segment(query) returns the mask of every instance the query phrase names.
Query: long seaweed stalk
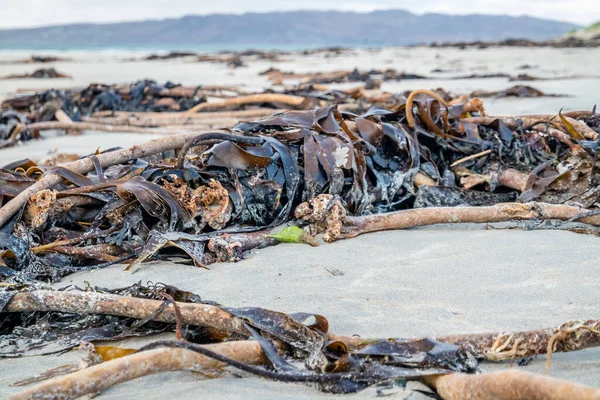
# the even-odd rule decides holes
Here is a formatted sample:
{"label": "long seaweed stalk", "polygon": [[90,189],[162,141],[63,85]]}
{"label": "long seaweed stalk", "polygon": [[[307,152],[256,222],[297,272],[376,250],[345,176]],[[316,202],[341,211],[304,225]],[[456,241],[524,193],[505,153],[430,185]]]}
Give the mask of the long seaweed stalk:
{"label": "long seaweed stalk", "polygon": [[576,221],[595,226],[600,226],[600,215],[591,211],[567,205],[536,202],[522,203],[504,203],[491,206],[475,207],[435,207],[404,210],[395,212],[360,216],[347,216],[345,210],[333,196],[322,194],[308,202],[300,204],[296,210],[296,217],[310,222],[314,233],[325,232],[324,240],[330,242],[340,239],[352,238],[366,233],[389,230],[406,229],[421,226],[449,223],[491,223],[518,220],[549,220]]}

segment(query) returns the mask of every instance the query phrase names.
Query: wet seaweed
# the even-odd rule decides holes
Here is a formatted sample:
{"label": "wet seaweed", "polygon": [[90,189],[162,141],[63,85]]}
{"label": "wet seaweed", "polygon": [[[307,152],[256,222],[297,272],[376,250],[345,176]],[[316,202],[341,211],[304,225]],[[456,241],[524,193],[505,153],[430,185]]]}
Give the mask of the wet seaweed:
{"label": "wet seaweed", "polygon": [[[155,316],[163,311],[169,304],[165,297],[174,298],[179,302],[185,302],[197,304],[216,304],[211,301],[204,301],[198,295],[180,290],[175,287],[160,283],[146,285],[136,284],[126,288],[110,289],[89,286],[84,288],[68,287],[62,290],[77,292],[129,296],[164,301],[155,312],[142,319],[111,315],[93,314],[80,314],[69,312],[41,311],[30,312],[22,315],[2,312],[17,292],[36,290],[40,286],[9,286],[0,291],[0,317],[2,321],[0,333],[0,357],[6,358],[54,354],[70,350],[78,346],[83,342],[118,340],[129,337],[149,335],[162,332],[175,330],[175,324],[154,321]],[[208,340],[211,331],[185,325],[183,329],[187,338],[202,338]]]}
{"label": "wet seaweed", "polygon": [[[87,355],[79,365],[63,366],[15,383],[19,385],[43,381],[16,394],[14,399],[49,395],[73,398],[100,391],[118,383],[146,375],[175,370],[188,370],[210,375],[230,367],[270,380],[308,385],[328,393],[353,393],[369,387],[414,380],[424,381],[445,398],[459,398],[476,390],[493,391],[494,386],[482,385],[479,389],[452,385],[452,379],[465,380],[470,374],[481,372],[477,365],[479,360],[504,361],[547,353],[549,363],[553,352],[579,350],[600,345],[598,320],[568,322],[558,327],[520,332],[462,335],[431,338],[407,338],[367,339],[356,336],[349,337],[332,334],[325,317],[308,313],[287,314],[260,308],[226,308],[204,302],[196,295],[164,284],[136,285],[111,290],[96,287],[68,288],[60,291],[42,290],[32,286],[7,286],[0,293],[11,293],[0,312],[3,322],[0,334],[0,357],[9,357],[53,353],[77,347],[87,350]],[[136,350],[111,346],[95,346],[88,341],[113,340],[133,335],[150,335],[159,332],[178,332],[179,340],[157,340]],[[568,383],[548,381],[531,374],[529,380],[542,379],[539,389],[516,380],[514,390],[532,390],[533,398],[543,398],[547,384],[556,389]],[[569,386],[571,395],[574,390],[595,391],[587,387]],[[448,394],[452,389],[460,393],[459,397]],[[93,379],[100,373],[105,379]]]}
{"label": "wet seaweed", "polygon": [[[242,122],[225,131],[182,136],[170,142],[159,140],[163,149],[181,149],[177,154],[170,150],[147,156],[141,146],[129,150],[142,156],[126,157],[121,150],[92,154],[62,166],[40,165],[27,159],[1,168],[0,219],[6,239],[1,242],[0,259],[2,279],[13,281],[37,279],[54,281],[74,271],[97,268],[134,257],[129,268],[136,271],[144,261],[166,256],[185,256],[202,268],[216,261],[237,261],[250,249],[277,243],[275,227],[299,217],[300,226],[308,225],[303,231],[301,242],[315,244],[311,236],[327,230],[326,241],[361,234],[349,225],[364,226],[358,219],[424,207],[488,207],[513,202],[533,202],[564,205],[562,212],[549,212],[559,219],[575,217],[571,209],[594,210],[600,193],[594,183],[599,124],[595,112],[560,112],[555,116],[489,117],[478,99],[452,105],[441,91],[419,90],[399,99],[395,108],[374,107],[361,114],[343,111],[336,105],[280,112],[249,122]],[[505,219],[533,218],[533,212],[502,214]],[[322,196],[331,196],[322,210],[315,202]],[[18,210],[23,210],[7,227],[6,220]],[[580,219],[595,224],[594,216]],[[37,189],[51,178],[55,183]],[[119,157],[120,162],[101,161]],[[369,226],[396,226],[375,223]],[[467,211],[461,218],[471,219]]]}
{"label": "wet seaweed", "polygon": [[169,82],[161,84],[151,80],[145,80],[126,85],[116,85],[92,84],[82,89],[57,90],[53,89],[32,94],[24,94],[5,100],[1,107],[4,111],[9,109],[29,114],[28,122],[40,122],[52,120],[55,110],[61,109],[74,121],[81,121],[83,116],[91,116],[94,112],[107,111],[184,111],[206,100],[201,91],[200,87],[183,90],[181,85]]}

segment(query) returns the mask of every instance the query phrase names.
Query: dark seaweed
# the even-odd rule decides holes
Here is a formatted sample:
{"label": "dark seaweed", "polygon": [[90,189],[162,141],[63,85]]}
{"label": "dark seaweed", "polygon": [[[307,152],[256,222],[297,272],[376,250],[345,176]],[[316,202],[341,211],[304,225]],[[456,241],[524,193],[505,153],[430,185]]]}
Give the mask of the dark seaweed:
{"label": "dark seaweed", "polygon": [[[73,271],[101,267],[135,256],[130,268],[139,268],[142,261],[157,257],[185,255],[200,267],[216,261],[239,260],[245,251],[265,243],[266,236],[260,232],[291,220],[293,210],[301,203],[322,194],[336,195],[352,216],[422,207],[459,206],[482,206],[504,202],[539,200],[552,203],[568,202],[594,208],[600,192],[592,183],[598,141],[571,139],[571,134],[582,135],[559,113],[563,126],[550,120],[541,122],[561,134],[545,134],[526,119],[505,122],[499,119],[484,118],[472,123],[463,114],[461,104],[445,109],[436,99],[424,94],[414,97],[413,108],[416,122],[413,129],[408,125],[406,97],[398,97],[396,108],[388,110],[376,106],[361,115],[339,111],[337,106],[320,107],[306,111],[289,111],[233,127],[230,133],[206,133],[190,140],[177,157],[170,152],[101,169],[95,155],[88,156],[95,162],[95,170],[83,176],[62,167],[47,168],[27,160],[9,165],[0,170],[2,204],[36,181],[44,173],[53,172],[65,178],[65,182],[32,198],[21,215],[2,228],[4,239],[0,243],[0,268],[1,279],[15,281],[32,279],[55,280]],[[132,100],[141,98],[153,84],[143,81],[129,88]],[[598,131],[597,114],[583,113],[578,122]],[[256,233],[233,241],[228,235]],[[478,117],[478,109],[471,109],[468,116]]]}

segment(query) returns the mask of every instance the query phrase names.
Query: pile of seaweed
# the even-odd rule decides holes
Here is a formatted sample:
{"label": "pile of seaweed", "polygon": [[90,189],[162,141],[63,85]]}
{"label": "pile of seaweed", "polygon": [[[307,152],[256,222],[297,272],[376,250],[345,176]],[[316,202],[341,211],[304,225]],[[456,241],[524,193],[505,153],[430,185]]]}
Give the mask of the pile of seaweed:
{"label": "pile of seaweed", "polygon": [[[17,357],[54,354],[77,348],[88,352],[79,363],[64,365],[12,383],[15,387],[40,382],[15,394],[12,399],[39,398],[74,398],[97,393],[114,385],[143,376],[177,370],[197,372],[215,379],[227,373],[227,367],[270,380],[308,385],[327,393],[354,393],[375,385],[379,395],[393,394],[403,388],[407,381],[418,381],[427,385],[422,390],[445,399],[481,398],[510,399],[541,399],[551,392],[557,399],[598,397],[598,389],[513,369],[494,373],[472,374],[484,372],[477,366],[480,360],[498,361],[527,359],[542,354],[548,354],[548,369],[553,352],[574,351],[596,346],[598,342],[600,321],[594,320],[565,322],[558,327],[527,331],[443,336],[434,338],[371,338],[338,335],[329,331],[329,321],[322,315],[301,312],[290,314],[254,307],[235,308],[204,300],[197,294],[159,283],[112,289],[89,286],[84,288],[68,287],[62,290],[50,290],[35,286],[9,285],[0,289],[0,357]],[[94,341],[118,340],[134,336],[146,336],[174,332],[176,340],[154,340],[138,349],[94,344]]]}
{"label": "pile of seaweed", "polygon": [[71,76],[67,74],[58,71],[54,68],[42,68],[38,69],[31,73],[19,74],[13,74],[1,77],[0,79],[26,79],[30,78],[39,79],[46,79],[67,78],[71,78]]}
{"label": "pile of seaweed", "polygon": [[[420,89],[401,99],[393,110],[374,107],[361,115],[329,106],[303,111],[287,111],[233,126],[229,130],[169,136],[128,149],[98,152],[61,166],[45,166],[26,159],[0,168],[0,274],[8,281],[55,280],[74,271],[99,268],[129,259],[134,270],[145,260],[168,256],[186,256],[199,267],[216,262],[238,260],[250,249],[289,240],[303,241],[313,244],[316,233],[325,232],[325,240],[329,241],[379,229],[405,228],[382,221],[395,214],[428,207],[440,207],[451,213],[462,212],[449,207],[460,205],[481,208],[509,202],[535,202],[564,205],[559,214],[555,208],[534,217],[581,221],[596,226],[596,217],[585,210],[597,208],[600,191],[597,185],[596,153],[598,146],[599,116],[593,110],[516,118],[482,116],[483,104],[479,99],[450,106],[435,92]],[[532,219],[534,215],[514,212],[504,215],[504,219]],[[279,235],[273,229],[288,222],[298,226]],[[465,222],[476,217],[470,214],[459,218],[448,222]],[[437,223],[427,220],[416,220],[413,224]],[[373,223],[372,217],[384,218]]]}
{"label": "pile of seaweed", "polygon": [[[293,93],[257,93],[197,104],[184,113],[149,113],[142,103],[165,90],[188,96],[191,88],[174,87],[152,92],[145,83],[138,98],[112,88],[79,97],[57,92],[45,98],[40,93],[21,103],[10,99],[0,121],[11,135],[36,135],[44,129],[164,130],[170,134],[130,148],[98,151],[61,165],[22,160],[0,167],[0,357],[17,357],[58,353],[77,348],[88,352],[79,363],[62,366],[14,383],[18,386],[37,382],[12,398],[73,398],[100,392],[119,382],[168,371],[183,370],[218,377],[232,369],[276,381],[305,384],[329,393],[352,393],[374,386],[382,394],[399,389],[409,381],[422,382],[430,394],[446,399],[481,398],[544,398],[548,393],[596,397],[599,390],[516,370],[480,374],[479,361],[521,360],[547,353],[549,366],[553,352],[580,350],[600,344],[600,320],[570,321],[555,327],[519,332],[455,335],[431,338],[370,338],[332,334],[326,317],[311,313],[286,313],[254,307],[231,308],[163,283],[109,289],[89,285],[55,290],[44,286],[74,272],[97,269],[124,262],[135,272],[146,260],[178,258],[207,269],[210,263],[241,260],[249,250],[285,242],[317,245],[320,238],[329,242],[376,231],[442,223],[526,221],[529,228],[548,227],[598,235],[600,223],[597,153],[599,147],[600,117],[594,110],[514,117],[488,117],[479,98],[453,97],[443,91],[418,90],[403,94],[385,95],[349,90],[328,92],[312,83]],[[156,340],[138,349],[96,345],[91,342],[172,332],[176,340]],[[218,130],[199,133],[193,121],[247,119]],[[165,130],[185,120],[187,131]],[[118,103],[99,99],[122,95]],[[281,104],[300,109],[276,111]]]}
{"label": "pile of seaweed", "polygon": [[40,55],[32,54],[29,58],[16,60],[11,60],[1,61],[0,64],[36,64],[41,63],[41,64],[61,62],[66,62],[73,61],[73,59],[69,58],[56,56],[52,55]]}
{"label": "pile of seaweed", "polygon": [[[284,71],[272,67],[259,73],[260,76],[263,76],[274,85],[285,85],[295,81],[305,85],[310,84],[316,85],[357,83],[360,82],[364,83],[366,89],[378,89],[383,82],[393,81],[398,82],[405,80],[438,79],[452,79],[450,80],[505,78],[508,82],[523,81],[538,81],[551,79],[524,73],[520,73],[516,75],[498,72],[492,73],[479,73],[467,75],[461,75],[447,76],[453,70],[436,69],[432,70],[433,76],[425,76],[398,70],[393,68],[382,69],[360,70],[356,68],[352,70],[338,70],[326,72],[309,72],[297,73],[290,71]],[[575,79],[585,77],[580,75],[567,75],[563,76],[552,78],[553,79]],[[534,67],[526,64],[519,69],[529,69]],[[443,77],[436,74],[444,74]]]}
{"label": "pile of seaweed", "polygon": [[295,80],[302,79],[306,82],[321,84],[356,82],[372,82],[375,80],[384,81],[388,81],[392,80],[397,81],[403,80],[426,79],[426,77],[419,75],[405,72],[390,68],[384,70],[374,69],[361,72],[357,67],[353,71],[346,70],[327,72],[309,73],[299,74],[291,72],[284,72],[278,69],[272,68],[260,73],[270,81],[276,83],[280,83],[286,80]]}
{"label": "pile of seaweed", "polygon": [[[33,94],[21,94],[6,100],[1,104],[0,119],[0,148],[16,145],[24,141],[42,137],[41,132],[48,130],[63,130],[70,134],[77,134],[85,130],[145,133],[179,133],[194,129],[229,128],[242,118],[265,116],[277,110],[309,110],[330,105],[338,105],[341,111],[351,111],[358,114],[366,113],[374,106],[394,111],[402,108],[411,92],[395,93],[379,89],[383,80],[405,74],[390,70],[383,72],[374,70],[362,73],[344,71],[325,74],[305,74],[302,82],[294,85],[283,85],[283,80],[279,80],[278,84],[264,91],[248,93],[238,87],[217,85],[187,86],[176,85],[170,82],[160,85],[153,81],[142,81],[127,85],[115,85],[93,84],[85,88],[41,90]],[[454,94],[439,88],[433,91],[450,106],[470,103],[478,98],[528,97],[561,96],[545,93],[530,86],[516,85],[504,90],[494,91],[476,91],[465,94]],[[331,87],[327,84],[345,82],[357,82],[357,86],[342,88]],[[485,117],[485,110],[481,107],[478,112]]]}
{"label": "pile of seaweed", "polygon": [[152,112],[169,111],[184,111],[202,102],[206,101],[206,97],[200,93],[201,87],[196,87],[192,93],[181,93],[177,90],[183,86],[169,82],[159,84],[151,80],[143,80],[131,84],[119,85],[92,84],[82,89],[50,90],[16,96],[2,102],[1,107],[2,111],[15,111],[26,115],[29,122],[39,122],[52,120],[57,109],[61,109],[74,121],[81,121],[81,116],[91,116],[94,112],[105,111],[148,111]]}
{"label": "pile of seaweed", "polygon": [[582,37],[569,35],[559,38],[537,41],[524,38],[511,38],[495,42],[486,41],[454,42],[432,42],[428,47],[437,48],[458,48],[463,50],[469,48],[483,49],[501,47],[539,47],[562,48],[594,48],[600,46],[600,40],[598,36]]}

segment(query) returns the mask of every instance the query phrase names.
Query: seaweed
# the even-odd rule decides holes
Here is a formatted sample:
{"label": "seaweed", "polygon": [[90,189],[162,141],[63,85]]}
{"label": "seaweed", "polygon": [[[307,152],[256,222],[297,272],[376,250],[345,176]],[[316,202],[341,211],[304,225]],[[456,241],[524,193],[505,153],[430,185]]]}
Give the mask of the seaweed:
{"label": "seaweed", "polygon": [[[331,105],[305,110],[290,110],[235,125],[228,130],[164,137],[130,149],[98,152],[60,166],[39,165],[28,160],[0,168],[1,192],[0,225],[6,238],[0,256],[3,279],[12,281],[55,280],[77,270],[93,269],[133,259],[128,268],[135,272],[144,261],[163,256],[187,256],[197,267],[206,267],[216,261],[237,261],[250,249],[278,243],[275,226],[296,220],[302,231],[294,240],[315,245],[315,234],[324,233],[326,242],[381,229],[397,229],[442,222],[489,222],[529,218],[569,220],[574,218],[594,226],[598,222],[593,214],[600,193],[594,184],[598,122],[595,112],[568,112],[555,116],[489,117],[478,99],[452,105],[441,91],[417,90],[402,98],[396,108],[373,107],[361,114],[340,110],[341,106]],[[449,207],[434,215],[417,209]],[[8,227],[9,218],[20,211]]]}
{"label": "seaweed", "polygon": [[[73,398],[101,391],[115,384],[142,376],[176,370],[194,371],[214,376],[214,371],[224,372],[228,366],[270,380],[309,385],[328,393],[354,393],[371,386],[388,385],[392,382],[422,381],[445,398],[464,398],[475,392],[492,393],[509,384],[515,391],[530,391],[530,398],[542,398],[548,389],[568,389],[567,393],[598,394],[596,389],[525,373],[525,377],[503,372],[479,375],[478,360],[504,361],[547,353],[549,365],[553,353],[559,351],[576,351],[600,344],[599,320],[571,321],[558,327],[521,332],[459,335],[433,338],[404,338],[370,339],[342,336],[329,332],[329,323],[324,316],[307,313],[286,314],[260,308],[230,308],[202,302],[199,296],[167,285],[136,285],[112,290],[95,287],[73,288],[59,291],[41,290],[33,286],[5,287],[1,293],[10,293],[8,301],[4,302],[0,315],[4,320],[0,334],[0,357],[24,356],[38,352],[50,353],[77,347],[87,350],[87,355],[79,365],[66,365],[15,383],[19,385],[43,381],[14,395],[15,399],[49,395]],[[169,331],[177,333],[179,340],[157,340],[138,349],[94,345],[87,340],[104,340]],[[500,387],[485,382],[496,379],[504,379]],[[523,398],[505,394],[502,398]]]}
{"label": "seaweed", "polygon": [[67,74],[59,72],[53,68],[41,68],[43,69],[38,69],[31,73],[17,74],[13,74],[1,77],[0,79],[25,79],[29,78],[40,79],[46,79],[67,78],[71,78],[71,76]]}
{"label": "seaweed", "polygon": [[81,121],[83,116],[91,116],[94,112],[107,111],[184,111],[206,100],[199,87],[184,91],[180,85],[169,82],[161,85],[151,80],[144,80],[128,85],[114,85],[92,84],[83,89],[51,90],[39,92],[32,95],[25,94],[6,100],[2,103],[2,109],[10,109],[30,114],[28,122],[42,122],[52,119],[54,110],[61,109],[74,121]]}

